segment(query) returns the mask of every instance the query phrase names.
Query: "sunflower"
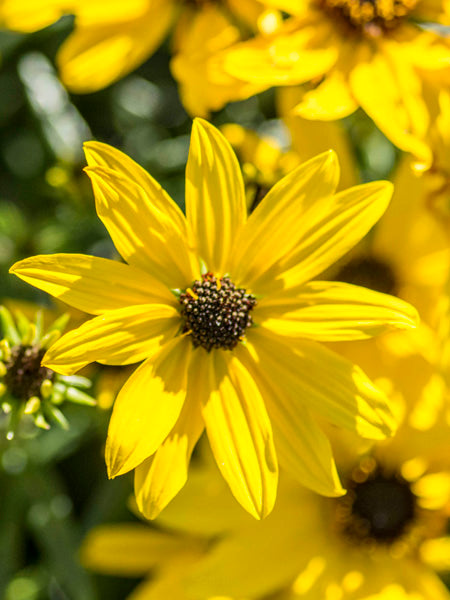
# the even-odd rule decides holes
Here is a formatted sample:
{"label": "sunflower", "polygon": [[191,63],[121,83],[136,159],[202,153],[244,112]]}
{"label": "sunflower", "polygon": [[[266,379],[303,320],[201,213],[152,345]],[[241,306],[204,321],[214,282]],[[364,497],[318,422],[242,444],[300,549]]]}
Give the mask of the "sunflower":
{"label": "sunflower", "polygon": [[[194,564],[184,582],[186,597],[201,599],[213,594],[254,599],[277,598],[284,600],[322,600],[326,598],[346,600],[449,600],[450,593],[435,572],[448,570],[450,563],[450,543],[446,533],[450,511],[450,466],[448,460],[449,418],[444,410],[435,425],[425,431],[416,430],[404,422],[392,440],[378,443],[369,451],[356,456],[353,444],[341,439],[340,456],[348,455],[338,463],[349,493],[342,498],[324,498],[307,491],[291,480],[281,477],[277,505],[271,515],[262,522],[239,522],[234,527],[229,509],[231,502],[225,490],[215,492],[213,514],[217,511],[229,516],[227,524],[222,516],[223,532],[216,544],[210,546],[207,554]],[[198,488],[190,490],[190,496],[180,496],[162,517],[163,524],[168,527],[183,522],[185,536],[195,518],[193,498],[202,491]],[[412,371],[414,382],[421,384],[422,373]],[[208,523],[208,508],[207,503],[201,520]],[[424,391],[420,385],[415,390]]]}
{"label": "sunflower", "polygon": [[365,339],[391,328],[414,328],[417,313],[409,304],[390,296],[343,283],[310,280],[339,258],[366,234],[387,206],[393,189],[389,182],[374,182],[337,193],[338,163],[332,150],[309,160],[278,182],[247,220],[244,185],[237,160],[227,140],[210,124],[198,118],[193,125],[186,175],[186,217],[152,177],[121,152],[98,142],[86,143],[87,172],[93,182],[97,211],[126,264],[89,256],[65,254],[32,257],[16,263],[10,270],[21,279],[96,317],[61,338],[44,357],[43,364],[63,374],[72,374],[92,360],[116,366],[144,361],[125,384],[115,402],[108,433],[106,460],[110,478],[135,469],[135,487],[138,505],[149,518],[155,517],[185,483],[191,452],[205,427],[216,460],[236,499],[255,517],[267,516],[274,505],[278,475],[278,459],[306,485],[325,495],[343,494],[327,438],[316,423],[312,413],[320,414],[332,423],[377,440],[391,434],[395,426],[386,398],[357,367],[322,346],[319,341]]}
{"label": "sunflower", "polygon": [[61,47],[57,59],[62,81],[74,93],[87,93],[102,89],[137,68],[155,52],[175,24],[172,72],[181,85],[181,95],[187,109],[193,113],[202,116],[220,108],[229,101],[257,93],[261,88],[246,84],[228,75],[216,76],[211,73],[210,56],[243,39],[243,33],[260,28],[269,31],[278,25],[277,11],[263,9],[257,0],[223,0],[219,3],[200,0],[131,0],[125,3],[118,0],[106,2],[102,0],[27,0],[19,2],[12,0],[3,0],[0,6],[0,24],[15,31],[31,32],[51,24],[64,15],[73,14],[75,18],[75,29]]}
{"label": "sunflower", "polygon": [[400,149],[414,154],[428,164],[431,158],[429,146],[424,139],[430,124],[430,114],[425,102],[426,90],[440,84],[448,85],[450,58],[450,46],[448,38],[442,30],[421,27],[421,21],[444,25],[449,22],[445,2],[423,0],[260,0],[264,6],[283,9],[290,17],[270,35],[261,35],[224,51],[220,64],[226,73],[243,81],[268,87],[305,84],[303,97],[295,111],[307,119],[332,120],[347,116],[360,107],[367,113],[383,133]]}

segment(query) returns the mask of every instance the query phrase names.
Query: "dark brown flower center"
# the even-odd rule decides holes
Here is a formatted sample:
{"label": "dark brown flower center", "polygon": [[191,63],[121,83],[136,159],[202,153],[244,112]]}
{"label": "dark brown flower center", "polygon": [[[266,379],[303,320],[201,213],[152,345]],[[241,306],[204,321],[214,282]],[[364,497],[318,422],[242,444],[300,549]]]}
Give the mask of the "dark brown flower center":
{"label": "dark brown flower center", "polygon": [[42,358],[46,351],[36,346],[29,346],[19,345],[12,348],[10,360],[5,364],[6,368],[6,373],[4,378],[4,382],[10,392],[16,399],[25,401],[34,396],[40,397],[40,390],[42,382],[46,379],[53,381],[55,373],[50,369],[41,365]]}
{"label": "dark brown flower center", "polygon": [[181,313],[184,319],[184,327],[183,331],[191,336],[194,346],[201,346],[209,351],[215,348],[231,350],[244,338],[247,328],[251,326],[253,322],[250,313],[256,304],[256,298],[245,290],[236,287],[229,277],[216,278],[212,273],[205,273],[201,280],[197,280],[180,295]]}
{"label": "dark brown flower center", "polygon": [[390,544],[404,535],[413,524],[416,514],[416,498],[411,489],[410,484],[397,473],[384,473],[378,467],[369,473],[357,469],[353,477],[347,484],[348,491],[347,495],[338,500],[337,519],[338,527],[345,536],[353,542],[366,542],[371,540],[380,543]]}
{"label": "dark brown flower center", "polygon": [[397,27],[411,12],[417,4],[418,0],[319,0],[320,6],[334,18],[345,22],[351,29],[372,37],[377,37],[388,31]]}
{"label": "dark brown flower center", "polygon": [[366,256],[351,260],[341,268],[336,276],[335,280],[362,286],[377,291],[396,295],[398,287],[395,274],[393,270],[389,264],[374,257]]}

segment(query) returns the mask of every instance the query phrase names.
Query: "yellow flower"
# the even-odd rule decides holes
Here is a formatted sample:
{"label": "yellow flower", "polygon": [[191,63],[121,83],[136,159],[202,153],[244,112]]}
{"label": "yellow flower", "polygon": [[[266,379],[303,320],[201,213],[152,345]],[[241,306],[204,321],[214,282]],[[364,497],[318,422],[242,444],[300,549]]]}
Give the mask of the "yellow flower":
{"label": "yellow flower", "polygon": [[396,427],[384,395],[374,387],[360,369],[321,346],[320,341],[365,339],[391,328],[414,328],[417,314],[411,306],[390,296],[342,283],[311,280],[360,240],[385,210],[393,190],[389,182],[374,182],[335,193],[339,172],[336,155],[331,151],[310,159],[277,183],[247,220],[244,186],[236,158],[225,138],[210,124],[197,118],[194,122],[186,174],[186,217],[153,178],[123,153],[99,142],[87,142],[88,173],[93,182],[97,211],[125,263],[81,255],[36,256],[15,264],[10,270],[22,279],[80,309],[97,316],[59,340],[44,357],[44,364],[67,375],[95,360],[107,364],[130,364],[145,360],[124,385],[115,403],[108,434],[106,457],[110,478],[136,468],[135,483],[138,506],[152,519],[184,485],[191,453],[205,426],[215,458],[236,499],[256,518],[269,514],[275,501],[279,460],[306,485],[323,494],[343,494],[327,439],[312,417],[317,412],[331,422],[374,440],[386,437]]}
{"label": "yellow flower", "polygon": [[72,92],[85,93],[102,89],[135,69],[155,52],[174,25],[174,59],[172,65],[175,78],[180,82],[182,98],[188,110],[197,115],[207,115],[210,110],[217,110],[229,101],[256,93],[262,88],[243,83],[228,75],[218,77],[211,73],[210,56],[242,39],[242,31],[253,29],[272,30],[277,24],[276,11],[263,9],[257,0],[224,0],[218,5],[201,0],[197,2],[190,0],[130,0],[124,3],[120,0],[105,1],[101,0],[2,0],[0,7],[0,23],[13,30],[27,32],[35,31],[52,23],[67,14],[75,14],[75,30],[64,43],[57,57],[62,81]]}
{"label": "yellow flower", "polygon": [[[449,600],[450,594],[434,571],[450,569],[450,539],[446,535],[450,505],[449,424],[448,414],[442,413],[436,426],[427,431],[417,431],[404,424],[392,440],[381,442],[371,451],[347,461],[340,465],[348,492],[344,497],[331,499],[320,497],[302,488],[291,480],[281,477],[277,504],[272,514],[262,522],[242,521],[234,525],[230,508],[231,500],[224,489],[215,491],[213,514],[220,510],[222,530],[218,543],[210,546],[207,554],[193,565],[185,581],[186,597],[206,598],[213,594],[256,599],[279,597],[285,600],[321,600],[328,598],[349,600]],[[189,496],[179,497],[163,516],[162,525],[193,534],[196,526],[190,530],[190,523],[195,521],[195,494],[209,494],[209,488],[192,487],[197,483],[194,478],[187,487],[191,487]],[[200,522],[211,523],[207,500]]]}
{"label": "yellow flower", "polygon": [[437,29],[423,29],[416,23],[421,21],[445,24],[448,20],[444,2],[427,0],[376,0],[372,2],[355,0],[261,0],[265,6],[280,8],[292,16],[271,35],[262,35],[224,51],[220,63],[226,73],[248,83],[269,87],[301,84],[307,82],[302,100],[296,109],[297,113],[309,119],[329,120],[345,117],[361,107],[393,143],[403,150],[414,154],[426,162],[430,161],[430,150],[424,139],[430,124],[430,116],[425,101],[426,86],[440,81],[448,85],[450,50],[448,38]]}

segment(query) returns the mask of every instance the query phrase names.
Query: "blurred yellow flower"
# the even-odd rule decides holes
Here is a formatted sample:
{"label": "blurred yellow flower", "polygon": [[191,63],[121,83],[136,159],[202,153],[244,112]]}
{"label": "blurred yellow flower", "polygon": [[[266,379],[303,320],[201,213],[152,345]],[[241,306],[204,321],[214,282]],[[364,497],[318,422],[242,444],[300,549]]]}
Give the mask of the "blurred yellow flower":
{"label": "blurred yellow flower", "polygon": [[135,69],[154,53],[174,26],[174,58],[171,69],[181,86],[181,95],[188,112],[205,117],[211,110],[217,110],[229,101],[257,93],[261,88],[241,82],[230,76],[215,76],[208,61],[213,54],[243,39],[243,32],[258,29],[269,31],[277,26],[277,11],[265,10],[257,0],[224,0],[220,3],[186,0],[129,0],[125,3],[120,0],[23,0],[3,0],[0,4],[0,24],[15,31],[31,32],[51,24],[64,15],[75,14],[75,29],[62,46],[57,58],[62,81],[72,92],[85,93],[102,89]]}
{"label": "blurred yellow flower", "polygon": [[[222,532],[218,540],[191,569],[184,582],[186,596],[190,598],[206,598],[213,594],[256,599],[279,597],[285,600],[322,600],[326,598],[338,598],[342,600],[449,600],[450,593],[433,570],[448,570],[450,566],[450,540],[446,534],[450,507],[449,414],[443,412],[433,428],[421,432],[404,423],[392,440],[378,443],[372,450],[357,457],[351,444],[348,448],[346,460],[338,464],[349,493],[341,498],[326,499],[307,491],[291,480],[281,477],[277,504],[272,514],[262,522],[242,520],[233,525],[234,516],[229,511],[230,499],[225,489],[215,491],[213,515],[209,515],[207,501],[201,519],[204,523],[219,511],[223,515],[221,519]],[[194,479],[189,484],[190,494],[177,499],[163,516],[163,525],[189,533],[190,522],[195,522],[191,532],[196,532],[194,507],[196,494],[208,493],[208,487],[203,491]]]}
{"label": "blurred yellow flower", "polygon": [[359,287],[337,282],[310,281],[357,243],[385,210],[393,190],[389,182],[373,182],[335,193],[340,171],[336,156],[331,150],[304,163],[275,184],[247,220],[244,185],[235,154],[222,134],[207,122],[197,118],[193,126],[186,176],[186,217],[152,177],[121,152],[98,142],[86,143],[87,171],[93,182],[97,212],[107,228],[119,253],[127,264],[89,256],[63,254],[28,258],[14,265],[11,271],[27,282],[96,317],[60,339],[44,357],[43,364],[68,375],[93,361],[119,366],[146,360],[126,382],[115,403],[108,434],[106,458],[110,478],[136,468],[135,484],[138,506],[150,518],[154,518],[184,485],[192,450],[205,427],[216,460],[236,499],[256,518],[269,514],[275,501],[279,461],[307,486],[326,495],[343,494],[327,438],[314,420],[314,413],[361,436],[381,440],[396,427],[385,397],[358,368],[317,342],[366,339],[392,328],[409,329],[416,325],[416,310],[401,300]]}
{"label": "blurred yellow flower", "polygon": [[304,96],[295,111],[308,119],[332,120],[344,117],[361,107],[395,145],[427,162],[431,159],[429,146],[424,139],[430,124],[430,115],[425,102],[425,89],[429,84],[449,84],[450,44],[447,36],[437,28],[421,28],[419,22],[448,23],[449,16],[444,2],[427,0],[376,0],[372,2],[356,0],[260,0],[264,6],[284,10],[290,17],[270,35],[263,34],[225,50],[217,64],[228,74],[251,84],[269,87],[309,83],[303,88]]}

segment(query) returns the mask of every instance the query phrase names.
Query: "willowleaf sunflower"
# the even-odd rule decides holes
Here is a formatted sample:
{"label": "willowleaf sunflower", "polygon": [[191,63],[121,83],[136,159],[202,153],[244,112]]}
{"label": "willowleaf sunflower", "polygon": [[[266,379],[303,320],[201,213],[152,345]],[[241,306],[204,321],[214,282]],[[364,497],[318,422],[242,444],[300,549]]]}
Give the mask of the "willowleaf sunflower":
{"label": "willowleaf sunflower", "polygon": [[272,187],[254,212],[247,218],[245,191],[237,159],[223,135],[207,122],[197,118],[193,126],[186,175],[186,217],[154,179],[127,156],[104,143],[88,142],[85,147],[98,212],[125,264],[91,256],[64,254],[32,257],[16,263],[10,270],[25,281],[96,317],[61,338],[45,355],[42,363],[63,374],[71,374],[92,361],[115,365],[143,362],[124,385],[115,402],[108,433],[106,460],[110,478],[134,469],[137,504],[148,517],[153,519],[184,485],[192,451],[204,428],[220,469],[237,500],[256,518],[269,514],[275,501],[279,460],[306,485],[325,495],[343,494],[327,438],[312,417],[316,412],[335,424],[369,438],[380,439],[392,433],[395,424],[386,399],[359,368],[320,345],[320,341],[365,339],[391,328],[415,328],[416,310],[401,300],[349,284],[311,280],[362,238],[385,210],[393,190],[389,182],[373,182],[335,193],[339,172],[337,157],[331,150],[305,162]]}
{"label": "willowleaf sunflower", "polygon": [[270,35],[261,35],[224,51],[220,64],[227,74],[247,82],[268,87],[305,84],[303,97],[296,109],[297,113],[308,119],[333,120],[347,116],[360,107],[368,114],[383,133],[400,149],[414,154],[428,164],[431,160],[430,149],[425,139],[431,120],[429,109],[426,104],[427,88],[434,85],[449,86],[450,41],[444,31],[438,27],[423,27],[421,23],[447,24],[449,19],[448,10],[444,2],[425,0],[260,0],[264,6],[283,9],[290,17]]}

